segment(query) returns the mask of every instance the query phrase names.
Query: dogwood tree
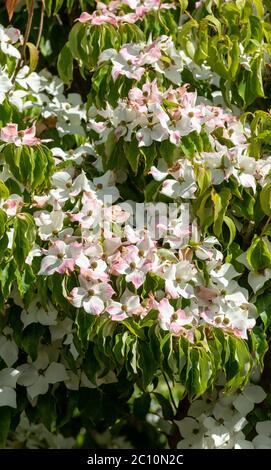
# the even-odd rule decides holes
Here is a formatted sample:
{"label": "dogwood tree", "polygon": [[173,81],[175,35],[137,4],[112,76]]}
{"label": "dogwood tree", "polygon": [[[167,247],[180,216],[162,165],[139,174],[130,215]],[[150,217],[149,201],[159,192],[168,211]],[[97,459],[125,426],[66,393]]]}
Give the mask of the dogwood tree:
{"label": "dogwood tree", "polygon": [[160,0],[70,1],[6,2],[2,8],[3,20],[0,32],[0,447],[112,447],[233,448],[271,448],[269,367],[271,250],[270,240],[271,184],[269,76],[270,32],[268,5],[261,1],[223,2],[219,0],[165,2]]}

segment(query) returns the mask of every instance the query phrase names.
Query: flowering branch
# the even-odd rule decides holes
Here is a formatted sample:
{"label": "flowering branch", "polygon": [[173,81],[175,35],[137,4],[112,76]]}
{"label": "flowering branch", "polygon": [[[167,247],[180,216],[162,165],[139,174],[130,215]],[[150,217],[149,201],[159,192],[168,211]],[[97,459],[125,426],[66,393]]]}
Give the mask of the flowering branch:
{"label": "flowering branch", "polygon": [[40,22],[38,36],[36,43],[36,47],[37,49],[39,48],[42,35],[44,22],[44,17],[45,7],[44,0],[41,0],[41,11]]}
{"label": "flowering branch", "polygon": [[33,18],[35,1],[33,0],[32,1],[30,5],[27,24],[22,47],[21,57],[18,62],[13,75],[12,79],[12,83],[14,83],[17,75],[18,73],[25,61],[26,53],[26,48],[28,41],[31,29]]}

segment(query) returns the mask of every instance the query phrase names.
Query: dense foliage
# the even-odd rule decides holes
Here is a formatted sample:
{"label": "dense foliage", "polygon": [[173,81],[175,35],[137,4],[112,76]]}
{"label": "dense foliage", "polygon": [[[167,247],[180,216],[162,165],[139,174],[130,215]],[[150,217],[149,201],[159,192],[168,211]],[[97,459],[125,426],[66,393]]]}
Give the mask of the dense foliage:
{"label": "dense foliage", "polygon": [[262,0],[202,1],[119,0],[103,2],[67,0],[7,1],[0,8],[0,447],[88,447],[271,448],[270,330],[271,282],[271,122],[270,109],[271,2]]}

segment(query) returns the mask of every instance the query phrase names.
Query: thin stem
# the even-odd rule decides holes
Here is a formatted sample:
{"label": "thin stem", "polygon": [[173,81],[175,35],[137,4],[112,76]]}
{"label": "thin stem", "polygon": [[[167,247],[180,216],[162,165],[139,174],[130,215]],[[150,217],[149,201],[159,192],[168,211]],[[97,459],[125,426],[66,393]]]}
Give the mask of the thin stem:
{"label": "thin stem", "polygon": [[34,6],[35,0],[32,0],[28,16],[28,19],[22,47],[21,58],[18,62],[12,78],[12,83],[14,83],[17,75],[20,69],[23,65],[25,61],[27,43],[29,38],[30,33],[33,19],[34,10]]}
{"label": "thin stem", "polygon": [[45,7],[44,0],[41,0],[41,12],[39,28],[38,37],[36,43],[36,48],[39,49],[41,39],[42,35],[43,28],[44,22],[44,17]]}
{"label": "thin stem", "polygon": [[167,385],[171,401],[175,409],[176,412],[178,409],[177,405],[176,404],[173,396],[172,393],[170,386],[170,385],[167,378],[165,373],[163,372],[162,374],[164,378]]}
{"label": "thin stem", "polygon": [[191,20],[195,20],[194,19],[190,13],[186,10],[184,10],[184,12],[182,13],[185,13]]}
{"label": "thin stem", "polygon": [[263,234],[265,230],[266,230],[268,226],[271,222],[271,217],[268,217],[268,218],[262,229],[261,234]]}
{"label": "thin stem", "polygon": [[58,22],[60,25],[61,26],[63,26],[63,23],[60,16],[58,15],[60,14],[56,14],[56,18]]}
{"label": "thin stem", "polygon": [[249,240],[255,225],[255,222],[253,221],[249,221],[246,232],[244,236],[244,240],[245,244],[248,244]]}

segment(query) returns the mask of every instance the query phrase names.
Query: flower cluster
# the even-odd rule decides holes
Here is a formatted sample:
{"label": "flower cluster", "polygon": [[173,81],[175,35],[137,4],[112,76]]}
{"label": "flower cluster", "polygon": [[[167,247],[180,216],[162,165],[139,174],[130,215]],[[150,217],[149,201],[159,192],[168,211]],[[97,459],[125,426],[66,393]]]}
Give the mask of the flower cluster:
{"label": "flower cluster", "polygon": [[256,423],[256,430],[258,434],[254,437],[252,441],[246,439],[245,428],[248,423],[246,418],[252,411],[256,404],[260,404],[266,398],[266,394],[260,386],[249,383],[242,393],[228,396],[220,392],[205,396],[201,399],[194,402],[189,408],[187,417],[179,421],[175,421],[179,429],[182,438],[178,444],[177,448],[184,449],[190,448],[199,449],[248,449],[271,448],[270,431],[270,421],[264,421]]}
{"label": "flower cluster", "polygon": [[[171,87],[163,92],[158,88],[156,79],[152,81],[146,81],[141,87],[133,86],[130,90],[126,99],[120,99],[117,107],[113,108],[108,104],[106,109],[98,109],[93,106],[89,111],[89,128],[95,131],[101,138],[95,142],[99,145],[107,140],[109,134],[113,131],[117,139],[123,137],[125,141],[131,141],[134,134],[140,147],[148,147],[154,142],[161,142],[167,140],[176,145],[180,143],[182,137],[186,136],[194,131],[198,133],[204,130],[209,134],[219,127],[225,128],[225,139],[229,131],[231,136],[239,135],[240,126],[235,123],[236,119],[219,107],[200,104],[196,102],[197,96],[196,92],[187,92],[187,85],[175,89]],[[244,135],[241,140],[243,143]]]}
{"label": "flower cluster", "polygon": [[40,140],[35,136],[36,132],[35,126],[33,123],[32,127],[18,132],[18,124],[10,123],[0,129],[0,140],[6,143],[13,143],[17,146],[24,145],[30,146],[39,144]]}
{"label": "flower cluster", "polygon": [[19,42],[21,42],[22,38],[20,31],[16,28],[12,27],[4,28],[3,25],[0,25],[0,48],[3,53],[8,57],[12,57],[17,59],[20,58],[20,53],[15,45]]}
{"label": "flower cluster", "polygon": [[[83,12],[78,19],[79,22],[84,23],[89,23],[92,25],[99,25],[107,23],[116,26],[123,23],[128,23],[132,24],[143,19],[146,14],[152,11],[156,11],[160,9],[172,9],[176,8],[173,2],[171,3],[165,3],[160,0],[148,0],[143,2],[140,0],[114,0],[106,4],[97,0],[97,9],[91,14]],[[128,6],[128,12],[124,12]]]}
{"label": "flower cluster", "polygon": [[155,40],[148,43],[128,44],[123,45],[118,52],[114,49],[107,49],[100,54],[98,65],[106,61],[111,61],[112,65],[112,76],[115,81],[121,75],[139,82],[146,70],[152,69],[158,74],[162,74],[171,82],[177,85],[181,84],[181,75],[184,65],[189,65],[191,61],[183,51],[177,51],[171,38],[167,36],[163,36]]}
{"label": "flower cluster", "polygon": [[[35,247],[29,254],[27,261],[30,265],[34,257],[43,256],[38,274],[44,276],[50,276],[55,273],[68,276],[75,271],[78,275],[78,286],[74,287],[67,295],[68,300],[77,308],[82,308],[86,312],[93,315],[107,314],[111,319],[120,321],[133,316],[143,318],[152,310],[159,312],[159,319],[162,329],[171,331],[175,335],[185,335],[193,342],[195,328],[204,323],[229,331],[243,338],[247,338],[247,329],[253,328],[257,314],[255,307],[249,303],[249,295],[247,290],[239,286],[237,279],[240,275],[229,263],[223,263],[223,256],[219,249],[219,242],[213,237],[199,239],[197,230],[187,241],[181,239],[182,223],[182,213],[174,220],[172,229],[161,226],[163,237],[159,242],[153,240],[146,228],[135,229],[128,222],[130,215],[118,205],[111,205],[119,196],[112,171],[90,182],[83,171],[74,178],[74,170],[66,171],[61,170],[54,173],[52,180],[52,188],[47,196],[33,201],[39,210],[33,212],[40,240],[47,243],[41,248]],[[148,291],[148,278],[152,275],[161,280],[161,288],[156,292]],[[112,287],[117,278],[122,279],[126,286],[125,292],[119,293]],[[6,200],[3,209],[10,216],[11,206],[19,203],[12,197]],[[203,276],[197,267],[199,259],[204,264],[206,276]],[[175,298],[182,307],[181,299],[185,299],[186,306],[179,309],[173,306]],[[171,247],[171,251],[166,249],[167,244]]]}
{"label": "flower cluster", "polygon": [[150,171],[155,180],[163,182],[161,192],[166,195],[172,198],[189,198],[193,197],[197,189],[195,172],[194,167],[199,166],[199,167],[210,171],[211,179],[213,185],[220,185],[224,182],[228,182],[233,177],[239,185],[245,188],[251,188],[254,194],[258,183],[261,187],[269,182],[269,176],[271,161],[269,156],[259,161],[248,155],[246,145],[242,145],[237,143],[230,148],[215,142],[216,152],[202,152],[194,157],[193,163],[179,159],[173,166],[168,168],[164,160],[160,160],[157,167],[153,166]]}
{"label": "flower cluster", "polygon": [[34,449],[38,449],[42,448],[46,449],[50,448],[55,449],[69,449],[75,447],[75,439],[71,437],[66,437],[60,433],[55,433],[51,432],[41,423],[37,424],[31,423],[24,412],[21,415],[19,424],[16,428],[16,432],[11,435],[9,440],[7,444],[7,449],[17,449],[21,448]]}

